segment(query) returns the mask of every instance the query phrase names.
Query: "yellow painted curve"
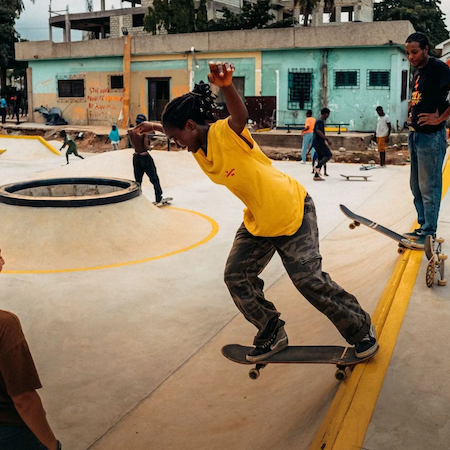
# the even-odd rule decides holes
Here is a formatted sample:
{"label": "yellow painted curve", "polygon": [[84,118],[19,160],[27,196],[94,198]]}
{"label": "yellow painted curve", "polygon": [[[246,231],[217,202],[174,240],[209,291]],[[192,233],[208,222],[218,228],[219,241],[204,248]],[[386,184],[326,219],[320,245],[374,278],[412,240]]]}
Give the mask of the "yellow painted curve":
{"label": "yellow painted curve", "polygon": [[12,135],[0,135],[0,138],[15,139],[22,139],[37,140],[42,143],[45,147],[53,153],[59,156],[61,156],[60,152],[59,152],[42,137],[40,136],[32,136]]}
{"label": "yellow painted curve", "polygon": [[58,273],[76,272],[107,269],[143,263],[165,258],[191,250],[204,244],[213,238],[217,234],[219,227],[215,220],[199,212],[173,207],[166,207],[168,208],[185,212],[197,215],[207,220],[211,226],[211,231],[205,238],[194,244],[168,253],[138,260],[99,266],[74,268],[72,269],[65,269],[57,270],[59,269],[43,270],[10,270],[12,271],[5,270],[1,273],[8,274],[35,274]]}

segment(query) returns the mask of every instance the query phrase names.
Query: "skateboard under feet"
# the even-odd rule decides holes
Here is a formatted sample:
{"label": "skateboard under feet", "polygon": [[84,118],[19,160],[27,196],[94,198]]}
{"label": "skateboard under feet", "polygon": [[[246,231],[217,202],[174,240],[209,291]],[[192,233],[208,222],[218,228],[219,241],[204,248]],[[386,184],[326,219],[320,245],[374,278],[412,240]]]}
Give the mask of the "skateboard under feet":
{"label": "skateboard under feet", "polygon": [[426,283],[427,287],[431,288],[434,284],[435,274],[439,274],[439,278],[436,283],[441,286],[446,286],[446,280],[444,275],[445,267],[445,260],[447,259],[447,255],[441,253],[442,248],[443,238],[438,238],[434,241],[431,235],[428,235],[425,240],[425,252],[428,262],[426,270]]}
{"label": "skateboard under feet", "polygon": [[266,359],[259,362],[251,362],[246,359],[246,355],[253,348],[236,344],[232,344],[222,347],[222,354],[227,358],[236,363],[256,366],[249,371],[249,377],[255,381],[260,375],[260,370],[270,363],[289,364],[332,364],[336,365],[337,369],[335,373],[335,378],[340,381],[345,380],[350,373],[352,367],[369,359],[374,355],[361,359],[355,356],[354,348],[339,346],[289,346],[280,352],[273,355]]}
{"label": "skateboard under feet", "polygon": [[170,205],[173,198],[169,197],[165,198],[164,198],[159,202],[153,202],[154,205],[159,207],[166,206]]}

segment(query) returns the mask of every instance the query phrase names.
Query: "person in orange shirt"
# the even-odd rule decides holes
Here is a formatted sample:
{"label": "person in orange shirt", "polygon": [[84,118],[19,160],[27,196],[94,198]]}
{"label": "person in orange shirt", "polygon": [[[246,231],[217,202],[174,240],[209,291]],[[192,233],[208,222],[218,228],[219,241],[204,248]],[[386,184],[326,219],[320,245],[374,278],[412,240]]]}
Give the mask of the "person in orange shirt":
{"label": "person in orange shirt", "polygon": [[311,161],[313,161],[315,152],[312,146],[312,142],[314,134],[315,119],[312,115],[312,110],[307,110],[306,114],[305,127],[302,132],[303,139],[302,150],[302,158],[301,163],[304,164],[306,163],[307,152],[311,151]]}

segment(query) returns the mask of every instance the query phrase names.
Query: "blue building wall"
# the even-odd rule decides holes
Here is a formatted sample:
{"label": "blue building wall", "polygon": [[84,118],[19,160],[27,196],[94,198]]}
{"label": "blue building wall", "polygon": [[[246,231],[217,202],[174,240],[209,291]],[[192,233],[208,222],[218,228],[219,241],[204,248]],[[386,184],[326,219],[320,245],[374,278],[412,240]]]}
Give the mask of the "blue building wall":
{"label": "blue building wall", "polygon": [[[349,124],[348,129],[358,131],[371,131],[375,129],[377,117],[375,109],[380,104],[391,118],[393,125],[401,127],[407,117],[407,99],[401,100],[401,88],[402,70],[409,71],[409,66],[403,52],[396,47],[372,48],[354,48],[276,51],[262,52],[262,96],[277,95],[277,70],[279,78],[278,125],[282,126],[288,123],[304,123],[306,109],[291,109],[289,103],[289,86],[288,79],[290,71],[299,71],[310,70],[312,74],[312,83],[311,108],[316,118],[325,105],[332,111],[327,123],[342,123]],[[336,71],[358,71],[358,85],[354,87],[337,87],[335,81]],[[390,71],[389,88],[370,87],[367,80],[369,71]]]}

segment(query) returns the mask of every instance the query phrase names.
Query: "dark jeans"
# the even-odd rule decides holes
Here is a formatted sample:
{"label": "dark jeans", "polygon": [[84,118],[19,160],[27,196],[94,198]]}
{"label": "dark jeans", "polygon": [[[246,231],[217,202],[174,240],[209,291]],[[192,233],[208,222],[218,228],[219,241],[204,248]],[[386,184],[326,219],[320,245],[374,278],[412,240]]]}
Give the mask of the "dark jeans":
{"label": "dark jeans", "polygon": [[0,108],[0,112],[1,120],[2,124],[5,124],[6,120],[6,115],[7,111],[6,108]]}
{"label": "dark jeans", "polygon": [[162,190],[154,161],[152,157],[148,154],[143,156],[135,154],[133,157],[133,162],[135,181],[142,185],[143,174],[146,173],[154,187],[155,192],[156,202],[161,201],[162,197]]}
{"label": "dark jeans", "polygon": [[297,289],[312,305],[329,318],[349,344],[356,344],[368,333],[371,322],[370,316],[362,309],[355,297],[336,284],[327,273],[322,271],[322,260],[319,250],[319,240],[315,207],[311,197],[307,196],[305,202],[304,219],[298,231],[293,236],[267,237],[252,236],[242,224],[238,230],[225,268],[225,282],[236,305],[246,319],[259,329],[254,341],[254,345],[260,345],[266,342],[276,329],[284,324],[274,304],[265,299],[263,290],[264,282],[258,276],[268,264],[275,252],[279,254],[286,270]]}
{"label": "dark jeans", "polygon": [[332,157],[332,153],[331,151],[326,144],[322,144],[320,145],[316,144],[314,147],[318,155],[318,163],[316,167],[316,169],[321,169],[328,161]]}
{"label": "dark jeans", "polygon": [[46,448],[26,426],[6,426],[0,425],[0,450],[46,450]]}
{"label": "dark jeans", "polygon": [[435,235],[437,228],[442,192],[442,168],[446,152],[446,127],[435,133],[427,134],[415,131],[409,132],[409,149],[411,162],[410,167],[410,186],[414,199],[414,204],[417,212],[418,220],[423,234],[428,235],[428,234]]}

